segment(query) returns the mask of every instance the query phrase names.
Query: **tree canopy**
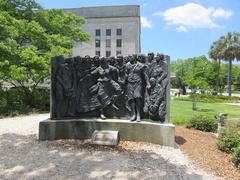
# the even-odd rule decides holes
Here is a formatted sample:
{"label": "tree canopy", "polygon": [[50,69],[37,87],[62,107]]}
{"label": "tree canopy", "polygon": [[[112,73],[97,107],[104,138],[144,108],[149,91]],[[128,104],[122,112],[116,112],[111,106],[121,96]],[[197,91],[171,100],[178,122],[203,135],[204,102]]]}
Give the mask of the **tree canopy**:
{"label": "tree canopy", "polygon": [[[200,57],[191,58],[183,60],[172,61],[171,66],[171,70],[175,72],[177,76],[171,79],[171,83],[173,87],[182,89],[183,92],[186,87],[205,91],[206,90],[213,92],[216,90],[216,85],[220,85],[218,91],[223,92],[224,89],[227,83],[227,80],[228,68],[226,64],[221,64],[221,68],[219,72],[218,71],[219,64],[215,61],[211,61],[209,60],[204,56],[198,56]],[[240,82],[239,80],[240,76],[240,68],[235,65],[233,65],[232,78],[233,83],[235,84],[239,84]]]}
{"label": "tree canopy", "polygon": [[[193,104],[192,109],[195,110],[197,109],[196,105],[197,99],[197,90],[203,93],[206,92],[213,94],[216,94],[216,90],[221,93],[225,89],[226,81],[226,75],[228,71],[226,64],[221,65],[221,69],[218,70],[219,66],[218,62],[209,60],[204,56],[200,56],[198,57],[191,58],[184,60],[172,61],[171,67],[172,71],[176,72],[176,77],[172,78],[171,81],[172,86],[176,88],[182,89],[182,93],[185,94],[187,88],[191,89],[191,95]],[[233,79],[236,84],[239,84],[240,68],[234,65],[233,68]],[[217,85],[220,88],[216,88]]]}
{"label": "tree canopy", "polygon": [[[81,29],[81,25],[85,23],[85,19],[70,13],[66,13],[62,10],[52,9],[46,10],[33,0],[0,0],[0,79],[5,82],[8,82],[15,86],[19,86],[29,90],[30,90],[39,84],[44,78],[49,77],[50,71],[50,62],[51,58],[57,55],[63,55],[67,56],[71,55],[73,46],[75,41],[89,41],[90,37],[86,32]],[[30,87],[26,88],[26,84],[30,85]]]}
{"label": "tree canopy", "polygon": [[215,60],[219,60],[219,65],[218,72],[220,68],[220,60],[223,60],[228,62],[228,79],[227,77],[228,83],[228,93],[230,97],[231,95],[232,77],[232,61],[236,60],[240,60],[240,33],[236,32],[230,32],[225,35],[226,36],[221,36],[217,41],[213,42],[212,46],[210,48],[209,54],[211,58],[212,58]]}

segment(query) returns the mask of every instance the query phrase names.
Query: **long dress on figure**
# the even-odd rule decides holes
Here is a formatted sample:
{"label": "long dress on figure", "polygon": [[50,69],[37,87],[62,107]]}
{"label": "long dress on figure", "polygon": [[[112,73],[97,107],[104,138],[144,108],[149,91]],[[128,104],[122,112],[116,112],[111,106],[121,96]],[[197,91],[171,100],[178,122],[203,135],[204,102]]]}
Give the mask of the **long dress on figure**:
{"label": "long dress on figure", "polygon": [[113,76],[113,74],[118,74],[118,69],[110,65],[108,65],[108,68],[103,68],[100,66],[94,70],[91,74],[95,75],[94,74],[99,76],[99,77],[96,84],[89,89],[92,94],[96,93],[97,95],[97,97],[101,104],[101,108],[103,108],[111,104],[116,96],[118,96],[122,94],[122,90],[119,84],[112,78]]}

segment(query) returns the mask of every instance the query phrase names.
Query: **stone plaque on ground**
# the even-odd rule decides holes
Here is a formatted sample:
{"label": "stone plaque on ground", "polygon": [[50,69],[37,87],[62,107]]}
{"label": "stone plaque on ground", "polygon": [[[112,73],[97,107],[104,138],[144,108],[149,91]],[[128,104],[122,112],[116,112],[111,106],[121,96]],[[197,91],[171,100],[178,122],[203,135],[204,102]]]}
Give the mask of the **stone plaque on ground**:
{"label": "stone plaque on ground", "polygon": [[119,141],[119,132],[117,131],[100,130],[95,130],[92,135],[91,143],[97,145],[115,146],[117,146]]}

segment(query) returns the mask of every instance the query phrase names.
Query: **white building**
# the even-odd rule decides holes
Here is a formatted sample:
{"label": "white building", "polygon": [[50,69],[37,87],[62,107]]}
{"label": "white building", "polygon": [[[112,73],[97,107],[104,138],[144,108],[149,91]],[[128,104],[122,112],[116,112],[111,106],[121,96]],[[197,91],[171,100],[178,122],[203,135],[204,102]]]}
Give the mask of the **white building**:
{"label": "white building", "polygon": [[76,42],[73,49],[73,56],[83,56],[87,55],[94,56],[96,55],[101,56],[114,56],[121,55],[125,56],[130,54],[139,53],[141,52],[140,41],[141,24],[140,21],[140,6],[136,5],[128,5],[124,6],[115,6],[93,7],[85,7],[81,8],[65,9],[66,12],[71,12],[77,15],[85,17],[87,23],[81,27],[91,35],[91,39],[90,43],[80,42]]}

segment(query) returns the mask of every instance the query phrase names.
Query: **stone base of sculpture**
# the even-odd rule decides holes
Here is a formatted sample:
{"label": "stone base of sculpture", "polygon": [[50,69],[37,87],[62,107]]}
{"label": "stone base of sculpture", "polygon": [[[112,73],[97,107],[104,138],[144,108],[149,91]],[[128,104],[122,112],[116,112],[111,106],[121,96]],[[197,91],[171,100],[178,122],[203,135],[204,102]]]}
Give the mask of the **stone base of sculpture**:
{"label": "stone base of sculpture", "polygon": [[164,124],[147,121],[143,121],[139,123],[133,122],[128,121],[130,120],[125,120],[109,119],[105,120],[97,119],[76,119],[60,120],[62,121],[56,120],[51,120],[49,119],[44,121],[40,122],[39,127],[39,140],[46,140],[69,139],[91,139],[92,133],[96,130],[112,130],[119,131],[120,140],[149,142],[161,145],[166,146],[174,147],[175,143],[175,126],[172,124]]}

